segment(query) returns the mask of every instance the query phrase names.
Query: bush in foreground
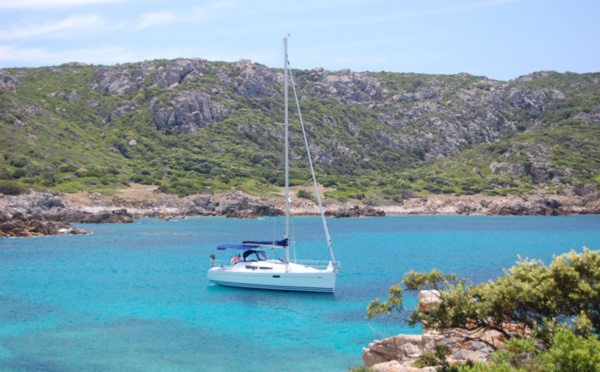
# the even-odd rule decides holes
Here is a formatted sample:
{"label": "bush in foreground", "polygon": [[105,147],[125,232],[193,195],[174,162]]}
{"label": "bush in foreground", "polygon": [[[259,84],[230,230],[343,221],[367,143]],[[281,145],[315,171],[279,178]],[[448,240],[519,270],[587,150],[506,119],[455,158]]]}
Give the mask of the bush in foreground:
{"label": "bush in foreground", "polygon": [[[573,251],[555,257],[549,266],[538,260],[521,259],[502,276],[496,280],[476,285],[467,283],[466,279],[459,279],[454,275],[446,275],[436,270],[426,273],[408,272],[401,283],[391,287],[387,301],[374,300],[368,307],[368,316],[397,313],[412,325],[419,323],[427,324],[429,328],[441,331],[452,329],[460,329],[468,331],[495,330],[503,334],[506,340],[506,349],[497,351],[488,365],[454,366],[455,370],[474,371],[507,371],[520,370],[561,371],[600,371],[600,342],[597,337],[600,332],[600,251],[594,251],[584,248],[581,254]],[[410,313],[403,305],[403,289],[411,291],[434,289],[440,292],[441,303],[425,313],[416,309]],[[511,325],[512,331],[507,330],[507,325]]]}

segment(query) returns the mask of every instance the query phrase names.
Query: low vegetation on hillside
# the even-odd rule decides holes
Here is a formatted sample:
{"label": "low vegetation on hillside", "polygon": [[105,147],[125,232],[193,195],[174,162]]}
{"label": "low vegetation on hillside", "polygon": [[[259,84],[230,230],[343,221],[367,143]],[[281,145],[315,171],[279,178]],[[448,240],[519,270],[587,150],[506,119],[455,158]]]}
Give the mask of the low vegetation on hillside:
{"label": "low vegetation on hillside", "polygon": [[[181,195],[237,189],[260,195],[283,183],[283,130],[277,123],[283,121],[282,72],[243,60],[236,63],[211,62],[199,59],[154,61],[113,66],[91,66],[76,64],[39,68],[17,68],[0,70],[0,180],[66,192],[123,188],[132,182],[158,186],[161,191]],[[293,71],[319,181],[329,188],[328,196],[341,200],[356,198],[371,204],[399,200],[414,194],[521,194],[539,186],[558,193],[565,187],[600,182],[600,74],[540,72],[506,82],[463,74],[449,76],[376,72],[329,71],[318,68]],[[301,185],[310,181],[297,119],[292,113],[292,185]]]}

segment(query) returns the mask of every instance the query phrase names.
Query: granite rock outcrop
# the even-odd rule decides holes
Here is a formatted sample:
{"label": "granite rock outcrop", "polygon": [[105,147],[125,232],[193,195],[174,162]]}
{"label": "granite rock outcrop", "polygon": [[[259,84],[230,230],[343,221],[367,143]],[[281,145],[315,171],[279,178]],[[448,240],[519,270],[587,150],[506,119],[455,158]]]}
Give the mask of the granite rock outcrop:
{"label": "granite rock outcrop", "polygon": [[18,210],[7,209],[9,210],[0,210],[0,238],[17,237],[35,237],[51,235],[84,234],[88,231],[73,226],[69,223],[61,221],[53,221],[45,218],[40,209],[29,210],[25,213]]}
{"label": "granite rock outcrop", "polygon": [[[450,365],[469,362],[489,362],[490,355],[497,349],[503,347],[504,337],[500,332],[493,330],[481,330],[474,333],[456,329],[452,329],[442,332],[429,329],[425,327],[421,335],[398,335],[374,341],[367,347],[363,349],[363,361],[366,366],[377,372],[425,372],[436,371],[435,367],[416,368],[412,365],[425,353],[434,351],[436,346],[442,345],[447,347],[449,353],[446,359]],[[427,311],[438,305],[441,301],[440,293],[435,290],[420,291],[418,306],[421,311]]]}

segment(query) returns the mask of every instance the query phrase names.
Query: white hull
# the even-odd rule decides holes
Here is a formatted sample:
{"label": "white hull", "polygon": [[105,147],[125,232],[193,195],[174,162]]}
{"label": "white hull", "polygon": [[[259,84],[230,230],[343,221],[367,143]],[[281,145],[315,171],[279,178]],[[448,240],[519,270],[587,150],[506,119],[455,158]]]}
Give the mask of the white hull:
{"label": "white hull", "polygon": [[275,261],[260,261],[251,263],[245,262],[240,262],[232,266],[212,267],[208,272],[207,278],[212,282],[219,285],[234,287],[260,289],[290,291],[313,292],[320,292],[333,293],[335,288],[336,274],[334,267],[330,264],[327,269],[318,269],[308,266],[291,263],[286,263]]}

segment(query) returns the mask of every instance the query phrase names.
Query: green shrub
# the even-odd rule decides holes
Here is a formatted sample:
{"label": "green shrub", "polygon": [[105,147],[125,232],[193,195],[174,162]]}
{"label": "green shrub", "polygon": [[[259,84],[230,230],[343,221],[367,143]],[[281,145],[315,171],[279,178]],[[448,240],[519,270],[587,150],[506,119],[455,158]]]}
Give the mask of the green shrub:
{"label": "green shrub", "polygon": [[349,372],[370,372],[374,371],[370,368],[365,366],[360,366],[358,367],[353,368],[349,370],[347,371]]}
{"label": "green shrub", "polygon": [[363,199],[363,201],[366,205],[373,206],[378,206],[382,204],[383,202],[381,196],[376,193],[372,191],[367,191]]}
{"label": "green shrub", "polygon": [[419,368],[430,367],[437,366],[437,370],[443,372],[449,372],[458,371],[457,367],[451,367],[449,363],[446,359],[446,356],[450,354],[450,351],[448,347],[444,345],[436,345],[433,352],[426,352],[419,358],[413,363],[413,366]]}
{"label": "green shrub", "polygon": [[15,181],[5,180],[0,180],[0,194],[9,195],[19,195],[31,192],[30,191],[30,188],[23,184]]}
{"label": "green shrub", "polygon": [[547,370],[562,371],[600,372],[600,341],[597,335],[591,334],[585,336],[577,335],[572,331],[564,327],[554,334],[550,349],[542,354],[539,359],[544,364],[550,369]]}
{"label": "green shrub", "polygon": [[325,192],[325,196],[331,198],[335,199],[341,202],[345,202],[352,198],[354,198],[357,196],[356,192],[355,192],[351,190],[342,190],[338,189],[334,191],[329,191]]}
{"label": "green shrub", "polygon": [[29,160],[27,157],[23,156],[18,156],[10,161],[10,164],[15,167],[18,168],[22,168],[29,164]]}
{"label": "green shrub", "polygon": [[73,165],[69,164],[64,164],[66,165],[62,165],[59,169],[60,172],[65,173],[72,173],[76,171],[77,171],[77,167]]}
{"label": "green shrub", "polygon": [[26,172],[25,170],[21,168],[16,168],[12,173],[12,178],[17,179],[18,179],[22,178],[26,176]]}
{"label": "green shrub", "polygon": [[305,190],[299,190],[297,194],[298,198],[307,199],[315,202],[316,198],[312,192]]}

